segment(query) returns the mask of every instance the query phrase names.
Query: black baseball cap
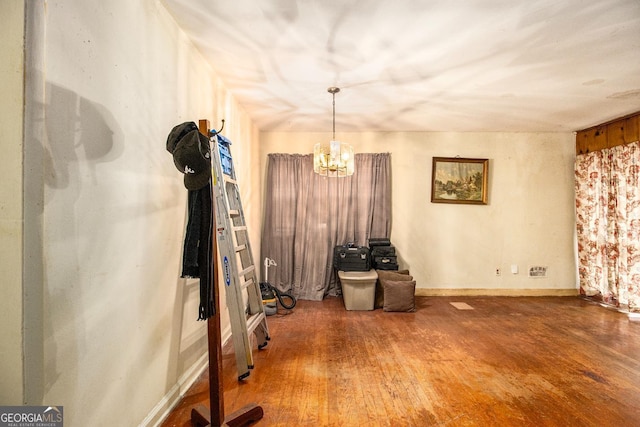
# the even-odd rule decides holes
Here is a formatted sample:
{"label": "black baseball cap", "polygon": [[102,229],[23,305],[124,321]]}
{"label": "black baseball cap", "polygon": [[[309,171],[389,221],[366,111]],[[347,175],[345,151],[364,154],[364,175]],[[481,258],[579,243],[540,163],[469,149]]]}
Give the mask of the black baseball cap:
{"label": "black baseball cap", "polygon": [[187,189],[191,191],[198,190],[206,185],[209,181],[211,177],[211,157],[209,139],[196,129],[190,131],[180,138],[173,150],[173,157],[174,163],[178,170],[184,174],[184,184]]}

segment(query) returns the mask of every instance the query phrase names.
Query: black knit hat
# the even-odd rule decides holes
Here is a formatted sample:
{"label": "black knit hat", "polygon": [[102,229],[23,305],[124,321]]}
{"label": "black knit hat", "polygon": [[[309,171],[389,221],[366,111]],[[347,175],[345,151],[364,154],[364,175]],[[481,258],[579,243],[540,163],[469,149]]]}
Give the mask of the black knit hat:
{"label": "black knit hat", "polygon": [[187,189],[191,191],[198,190],[206,185],[209,181],[211,177],[211,159],[209,139],[196,129],[190,131],[179,139],[173,150],[173,155],[174,163],[179,171],[184,174],[184,184]]}

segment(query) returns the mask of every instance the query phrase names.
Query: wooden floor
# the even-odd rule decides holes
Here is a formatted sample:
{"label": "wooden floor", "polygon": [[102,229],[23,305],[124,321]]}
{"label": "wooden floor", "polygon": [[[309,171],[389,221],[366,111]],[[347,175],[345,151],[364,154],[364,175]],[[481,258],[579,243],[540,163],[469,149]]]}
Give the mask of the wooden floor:
{"label": "wooden floor", "polygon": [[[271,340],[266,348],[255,352],[255,368],[246,380],[238,383],[232,347],[224,346],[224,398],[227,415],[252,401],[263,407],[264,417],[255,426],[640,426],[640,322],[631,322],[626,315],[576,297],[418,297],[416,313],[389,313],[381,311],[345,311],[341,298],[328,298],[321,302],[299,301],[293,312],[268,317]],[[206,371],[162,425],[190,427],[190,409],[200,403],[209,406]],[[467,303],[473,309],[458,309],[452,303]]]}

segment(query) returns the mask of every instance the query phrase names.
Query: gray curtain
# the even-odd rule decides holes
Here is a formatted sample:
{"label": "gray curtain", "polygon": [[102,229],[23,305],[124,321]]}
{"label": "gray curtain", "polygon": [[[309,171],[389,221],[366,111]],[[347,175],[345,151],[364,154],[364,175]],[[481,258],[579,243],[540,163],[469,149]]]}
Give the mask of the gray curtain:
{"label": "gray curtain", "polygon": [[267,280],[282,291],[291,291],[297,299],[322,300],[326,295],[335,296],[340,294],[340,289],[332,263],[334,246],[351,242],[360,245],[367,245],[369,237],[389,237],[391,222],[391,177],[389,153],[355,154],[355,173],[350,177],[340,178],[319,176],[313,172],[313,156],[294,154],[269,154],[267,167],[265,211],[262,230],[261,265],[266,257],[273,259],[278,265],[269,268]]}

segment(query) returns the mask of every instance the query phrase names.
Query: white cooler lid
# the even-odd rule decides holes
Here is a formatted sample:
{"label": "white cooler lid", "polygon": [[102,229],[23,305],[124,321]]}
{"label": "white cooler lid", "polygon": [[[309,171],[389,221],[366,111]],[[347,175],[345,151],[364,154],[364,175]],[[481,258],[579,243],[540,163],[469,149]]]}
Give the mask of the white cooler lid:
{"label": "white cooler lid", "polygon": [[368,271],[349,271],[347,272],[339,270],[338,272],[338,276],[340,279],[359,280],[376,280],[378,276],[376,270],[372,269]]}

